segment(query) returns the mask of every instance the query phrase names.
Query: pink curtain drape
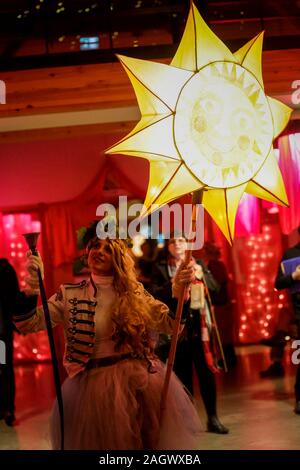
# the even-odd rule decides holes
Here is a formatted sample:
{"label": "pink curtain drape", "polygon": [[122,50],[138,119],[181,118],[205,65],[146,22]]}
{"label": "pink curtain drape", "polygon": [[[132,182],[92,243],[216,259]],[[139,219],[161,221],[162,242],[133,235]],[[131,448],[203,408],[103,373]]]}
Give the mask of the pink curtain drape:
{"label": "pink curtain drape", "polygon": [[235,237],[248,236],[251,234],[255,234],[259,233],[260,227],[260,211],[259,200],[255,197],[245,192],[241,199],[238,210],[237,214],[235,230]]}
{"label": "pink curtain drape", "polygon": [[[70,201],[52,204],[45,208],[43,224],[49,252],[51,253],[51,261],[52,267],[56,268],[62,264],[72,262],[77,255],[76,240],[76,232],[82,225],[86,225],[96,218],[96,210],[99,205],[104,202],[115,204],[117,207],[118,201],[118,197],[123,194],[129,198],[134,197],[139,197],[143,198],[145,194],[145,188],[134,182],[113,160],[108,158],[102,165],[97,175],[88,187],[76,198]],[[106,189],[105,184],[110,178],[116,187],[115,189]]]}
{"label": "pink curtain drape", "polygon": [[289,208],[286,208],[279,206],[279,220],[282,233],[289,234],[300,225],[300,203],[299,205],[300,197],[300,133],[286,135],[280,138],[278,142],[279,150],[279,163],[286,189],[289,202]]}

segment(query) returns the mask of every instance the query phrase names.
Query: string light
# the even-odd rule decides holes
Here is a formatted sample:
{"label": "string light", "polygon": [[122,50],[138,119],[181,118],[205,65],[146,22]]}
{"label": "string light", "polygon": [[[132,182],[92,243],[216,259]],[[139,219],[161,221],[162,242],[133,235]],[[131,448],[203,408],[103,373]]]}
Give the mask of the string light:
{"label": "string light", "polygon": [[279,313],[286,304],[286,295],[282,292],[277,292],[274,288],[274,277],[277,271],[279,261],[277,251],[275,251],[276,243],[274,243],[275,231],[275,225],[265,224],[262,227],[262,233],[258,235],[252,235],[245,242],[245,246],[250,247],[247,253],[248,259],[243,265],[247,289],[241,291],[244,307],[240,316],[240,326],[239,337],[241,342],[253,342],[258,341],[263,337],[269,337],[274,331]]}

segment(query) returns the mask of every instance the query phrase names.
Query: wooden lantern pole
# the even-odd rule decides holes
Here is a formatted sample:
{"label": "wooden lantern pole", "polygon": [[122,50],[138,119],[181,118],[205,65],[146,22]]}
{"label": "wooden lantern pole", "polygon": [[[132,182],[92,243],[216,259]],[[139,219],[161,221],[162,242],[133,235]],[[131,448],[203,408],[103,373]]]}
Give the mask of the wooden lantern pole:
{"label": "wooden lantern pole", "polygon": [[[44,314],[46,327],[48,335],[50,350],[51,355],[55,389],[57,397],[57,401],[60,419],[60,434],[61,450],[64,450],[64,413],[62,392],[61,387],[60,380],[58,363],[51,321],[51,318],[45,289],[42,276],[40,269],[39,268],[37,272],[39,283],[40,291]],[[36,247],[39,234],[40,233],[36,232],[32,233],[23,234],[24,237],[33,256],[38,256],[38,252]]]}
{"label": "wooden lantern pole", "polygon": [[[187,287],[186,285],[182,285],[179,294],[175,317],[170,350],[168,358],[166,373],[162,391],[160,410],[160,424],[162,424],[165,411],[166,407],[166,403],[170,379],[174,363],[175,356],[179,333],[182,314],[183,306],[186,295]],[[196,232],[197,210],[197,205],[202,203],[203,189],[201,189],[194,192],[192,198],[192,212],[191,227],[189,237],[190,241],[192,234]],[[187,265],[190,261],[192,257],[192,250],[188,249],[185,253],[185,259],[184,263]]]}
{"label": "wooden lantern pole", "polygon": [[[178,340],[184,300],[186,297],[187,286],[182,284],[179,294],[175,317],[170,349],[168,358],[165,378],[162,391],[160,410],[160,425],[162,425],[163,420],[166,407],[167,397],[171,374],[172,373],[175,357],[177,344]],[[204,189],[199,190],[194,192],[192,198],[192,212],[191,227],[189,237],[190,241],[192,234],[196,233],[197,211],[197,205],[202,203]],[[215,317],[210,297],[209,295],[209,302],[211,307],[213,327],[217,337],[217,340],[223,361],[225,370],[227,373],[227,367],[221,341]],[[184,262],[187,266],[192,257],[192,250],[188,249],[185,253],[185,260]],[[205,278],[203,275],[203,279],[205,283]]]}

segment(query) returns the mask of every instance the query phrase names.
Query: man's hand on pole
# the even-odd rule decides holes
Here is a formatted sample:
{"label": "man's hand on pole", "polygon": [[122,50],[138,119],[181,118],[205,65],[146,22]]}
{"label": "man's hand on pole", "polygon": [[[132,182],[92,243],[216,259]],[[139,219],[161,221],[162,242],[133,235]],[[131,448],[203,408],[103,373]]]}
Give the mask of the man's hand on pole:
{"label": "man's hand on pole", "polygon": [[183,287],[185,287],[185,301],[187,301],[189,297],[190,284],[195,280],[195,263],[192,259],[187,265],[184,260],[180,265],[173,279],[172,287],[172,291],[173,297],[178,298]]}

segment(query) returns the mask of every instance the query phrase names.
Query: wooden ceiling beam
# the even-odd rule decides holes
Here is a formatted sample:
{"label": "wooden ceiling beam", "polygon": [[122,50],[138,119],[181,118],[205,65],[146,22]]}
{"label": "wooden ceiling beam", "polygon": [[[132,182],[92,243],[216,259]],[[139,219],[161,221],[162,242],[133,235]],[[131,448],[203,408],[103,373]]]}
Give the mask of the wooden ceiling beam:
{"label": "wooden ceiling beam", "polygon": [[[107,109],[117,107],[136,106],[136,98],[130,82],[120,63],[85,65],[44,69],[37,69],[14,72],[0,72],[0,79],[5,82],[7,91],[6,104],[0,105],[0,117],[21,116],[72,111],[99,109]],[[267,51],[263,52],[263,74],[266,93],[272,96],[288,95],[292,93],[292,83],[300,78],[300,49],[290,49],[288,50]],[[160,62],[169,63],[171,59],[161,59]]]}

